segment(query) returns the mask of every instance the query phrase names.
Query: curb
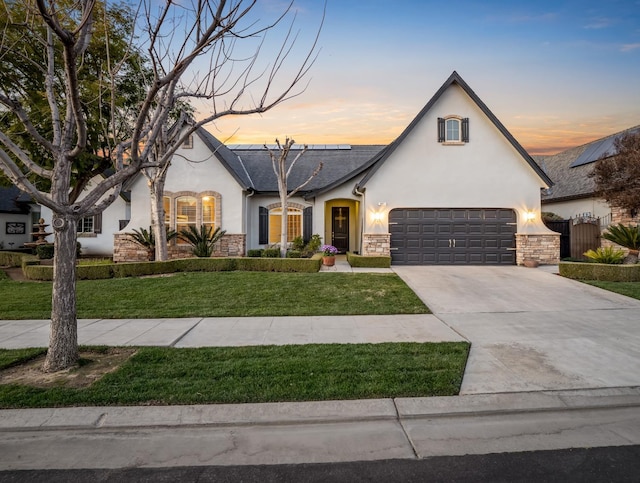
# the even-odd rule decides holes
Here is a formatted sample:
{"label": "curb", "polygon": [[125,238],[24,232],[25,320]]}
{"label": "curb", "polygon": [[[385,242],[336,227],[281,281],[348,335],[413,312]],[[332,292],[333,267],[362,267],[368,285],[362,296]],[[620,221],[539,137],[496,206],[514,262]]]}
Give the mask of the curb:
{"label": "curb", "polygon": [[203,405],[173,406],[128,406],[16,409],[0,410],[0,432],[37,430],[102,429],[181,427],[206,427],[320,424],[390,420],[402,420],[492,415],[609,408],[640,407],[640,386],[629,387],[490,394],[418,398],[373,399],[361,400]]}

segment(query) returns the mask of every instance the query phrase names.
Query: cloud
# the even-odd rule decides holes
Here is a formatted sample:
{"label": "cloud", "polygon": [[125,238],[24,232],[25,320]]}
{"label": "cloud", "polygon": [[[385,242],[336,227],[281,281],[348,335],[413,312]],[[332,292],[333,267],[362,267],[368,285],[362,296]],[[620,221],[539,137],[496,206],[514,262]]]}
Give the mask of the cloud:
{"label": "cloud", "polygon": [[595,18],[591,20],[591,22],[583,27],[585,29],[602,29],[607,28],[613,25],[615,21],[609,18],[603,17],[598,17],[600,18]]}
{"label": "cloud", "polygon": [[620,49],[621,52],[630,52],[640,48],[640,43],[634,43],[632,44],[624,44]]}

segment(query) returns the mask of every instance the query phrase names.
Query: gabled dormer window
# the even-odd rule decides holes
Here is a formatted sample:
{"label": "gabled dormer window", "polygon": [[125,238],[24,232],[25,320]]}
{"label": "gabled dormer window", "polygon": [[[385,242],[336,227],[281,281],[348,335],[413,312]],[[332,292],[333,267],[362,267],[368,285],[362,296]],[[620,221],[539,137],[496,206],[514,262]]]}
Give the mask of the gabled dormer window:
{"label": "gabled dormer window", "polygon": [[449,116],[445,118],[438,118],[438,142],[446,144],[460,144],[469,142],[469,118],[462,118],[458,116]]}

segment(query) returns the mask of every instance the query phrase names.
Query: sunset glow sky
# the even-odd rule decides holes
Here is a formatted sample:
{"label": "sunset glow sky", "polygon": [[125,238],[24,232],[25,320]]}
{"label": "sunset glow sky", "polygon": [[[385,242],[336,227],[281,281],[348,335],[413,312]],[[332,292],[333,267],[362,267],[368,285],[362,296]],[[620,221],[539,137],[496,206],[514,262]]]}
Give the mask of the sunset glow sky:
{"label": "sunset glow sky", "polygon": [[[326,17],[319,44],[321,51],[310,75],[311,83],[303,94],[260,116],[236,117],[219,120],[210,130],[214,135],[228,143],[271,143],[275,137],[292,136],[297,142],[311,144],[387,144],[398,136],[455,69],[530,154],[550,154],[640,124],[640,0],[513,1],[349,0],[328,0]],[[310,42],[309,36],[317,30],[323,6],[322,0],[297,0],[298,14],[295,25],[302,30],[301,43]],[[260,0],[262,7],[282,8],[281,0]]]}

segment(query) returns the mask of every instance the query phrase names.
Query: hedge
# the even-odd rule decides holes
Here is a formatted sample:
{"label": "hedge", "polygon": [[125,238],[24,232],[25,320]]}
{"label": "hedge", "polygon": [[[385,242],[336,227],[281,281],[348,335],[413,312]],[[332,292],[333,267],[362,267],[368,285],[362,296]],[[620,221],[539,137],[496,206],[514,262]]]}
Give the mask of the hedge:
{"label": "hedge", "polygon": [[390,268],[391,264],[391,257],[387,256],[366,256],[358,255],[348,252],[347,253],[347,260],[351,267],[356,267],[379,268]]}
{"label": "hedge", "polygon": [[640,281],[640,264],[627,265],[621,264],[614,265],[610,264],[570,262],[559,262],[559,274],[568,278],[580,280],[590,280],[630,282],[636,282]]}
{"label": "hedge", "polygon": [[[311,273],[320,271],[321,257],[314,256],[310,259],[250,258],[193,258],[154,262],[131,262],[112,264],[81,265],[76,268],[77,279],[86,280],[133,277],[181,272],[188,272],[253,271],[286,272],[300,272]],[[22,267],[25,277],[31,280],[48,281],[53,280],[53,267],[49,265],[41,265],[36,257],[30,256],[30,258],[22,260]]]}
{"label": "hedge", "polygon": [[23,266],[23,259],[32,259],[36,261],[39,259],[33,255],[18,252],[6,251],[0,251],[0,265],[4,266],[13,267],[19,267]]}

